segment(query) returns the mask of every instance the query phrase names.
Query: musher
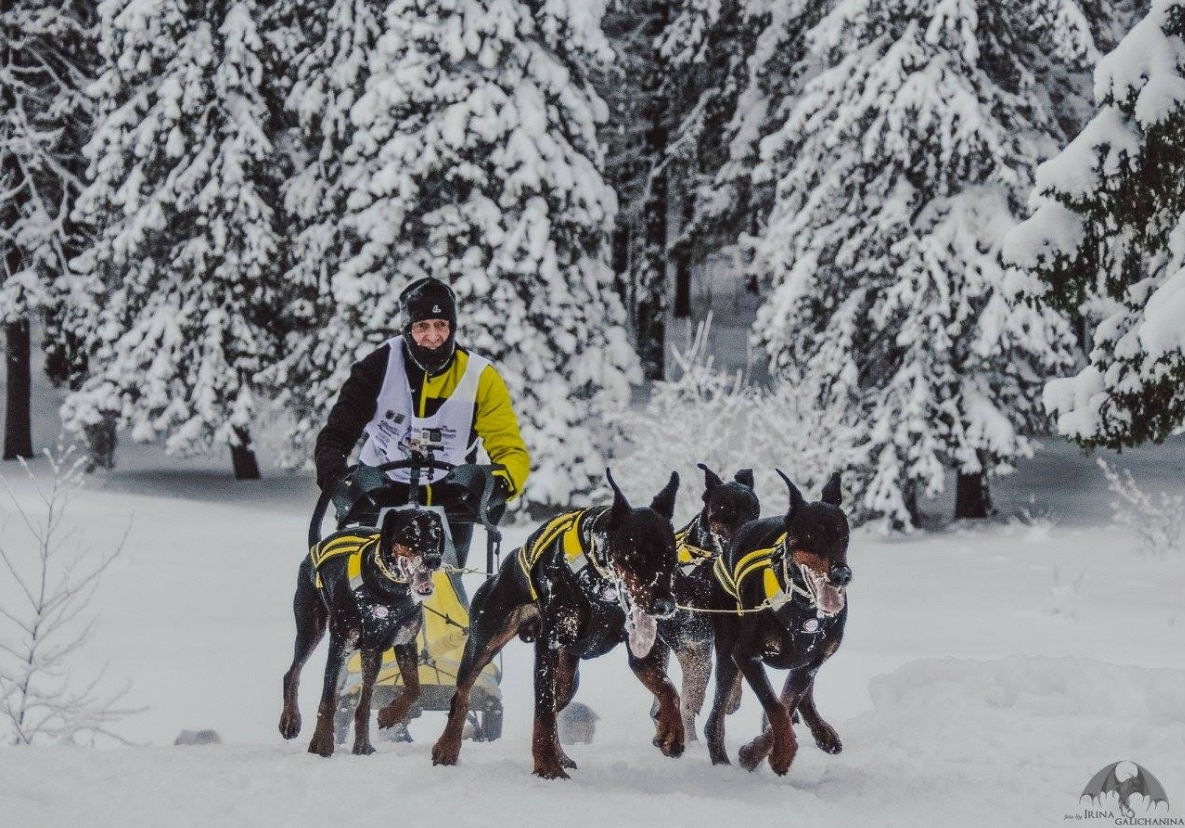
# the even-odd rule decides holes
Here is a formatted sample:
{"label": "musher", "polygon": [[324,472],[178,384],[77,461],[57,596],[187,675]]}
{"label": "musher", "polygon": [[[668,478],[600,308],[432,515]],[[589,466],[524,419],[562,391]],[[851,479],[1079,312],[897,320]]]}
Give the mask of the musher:
{"label": "musher", "polygon": [[[331,494],[346,477],[348,457],[361,436],[366,436],[358,461],[368,467],[410,458],[412,448],[428,438],[437,443],[435,458],[456,465],[476,462],[479,437],[492,462],[504,464],[506,472],[496,472],[492,502],[497,505],[520,494],[529,474],[530,461],[505,383],[489,359],[456,344],[456,299],[449,285],[430,276],[411,283],[400,296],[403,331],[353,365],[314,447],[318,486]],[[421,505],[456,506],[471,493],[439,482],[446,474],[443,470],[421,470]],[[409,503],[409,469],[388,471],[391,483],[374,496],[380,507]],[[460,567],[465,565],[473,531],[472,522],[448,521]]]}

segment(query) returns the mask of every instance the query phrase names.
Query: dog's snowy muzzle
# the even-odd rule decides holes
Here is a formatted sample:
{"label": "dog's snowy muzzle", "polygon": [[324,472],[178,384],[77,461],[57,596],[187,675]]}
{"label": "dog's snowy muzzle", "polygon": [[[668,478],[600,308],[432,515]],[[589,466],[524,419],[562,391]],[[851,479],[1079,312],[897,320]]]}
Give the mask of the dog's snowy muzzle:
{"label": "dog's snowy muzzle", "polygon": [[833,616],[843,610],[846,604],[846,586],[838,586],[833,584],[826,573],[817,573],[806,565],[799,563],[799,567],[819,614],[823,616]]}
{"label": "dog's snowy muzzle", "polygon": [[413,558],[403,557],[398,558],[398,566],[400,573],[408,583],[413,598],[418,601],[423,601],[432,595],[434,590],[433,575],[433,568],[424,563],[423,559],[418,556]]}

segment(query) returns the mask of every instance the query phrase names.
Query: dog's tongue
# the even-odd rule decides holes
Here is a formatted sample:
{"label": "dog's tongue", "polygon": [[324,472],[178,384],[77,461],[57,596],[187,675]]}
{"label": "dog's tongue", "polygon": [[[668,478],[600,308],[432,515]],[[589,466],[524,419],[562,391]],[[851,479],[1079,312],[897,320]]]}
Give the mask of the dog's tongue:
{"label": "dog's tongue", "polygon": [[626,621],[629,648],[636,658],[642,658],[649,654],[655,642],[657,633],[657,623],[655,618],[644,613],[638,605],[634,604],[630,608]]}
{"label": "dog's tongue", "polygon": [[839,589],[828,583],[822,583],[819,588],[817,599],[818,606],[825,614],[832,615],[837,613],[844,608],[845,599],[843,594]]}

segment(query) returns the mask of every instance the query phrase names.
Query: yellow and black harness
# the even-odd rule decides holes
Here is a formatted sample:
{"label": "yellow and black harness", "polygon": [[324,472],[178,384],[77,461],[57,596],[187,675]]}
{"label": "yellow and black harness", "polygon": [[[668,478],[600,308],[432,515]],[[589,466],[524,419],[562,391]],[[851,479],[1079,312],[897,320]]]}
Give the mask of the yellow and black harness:
{"label": "yellow and black harness", "polygon": [[408,580],[390,569],[383,560],[383,556],[378,554],[379,531],[365,532],[348,531],[332,535],[311,547],[309,557],[315,576],[315,585],[319,590],[323,585],[319,569],[329,560],[347,555],[346,568],[350,589],[355,590],[363,584],[362,567],[365,555],[370,554],[376,566],[385,578],[395,583],[406,584]]}
{"label": "yellow and black harness", "polygon": [[611,582],[617,580],[607,563],[600,558],[600,551],[594,530],[595,521],[608,511],[608,507],[597,507],[574,512],[564,513],[552,519],[535,531],[515,553],[520,567],[528,583],[532,599],[537,601],[539,597],[532,575],[532,571],[541,558],[550,550],[561,549],[565,560],[573,572],[578,574],[588,566],[601,578]]}
{"label": "yellow and black harness", "polygon": [[689,574],[703,564],[719,557],[715,551],[691,544],[687,539],[698,519],[698,515],[693,521],[675,535],[676,542],[677,562],[684,574]]}
{"label": "yellow and black harness", "polygon": [[[789,550],[785,549],[786,534],[782,533],[772,546],[751,551],[743,555],[731,569],[723,556],[718,557],[713,565],[713,574],[726,593],[735,600],[738,612],[768,607],[776,612],[793,600],[794,594],[801,594],[812,606],[816,603],[809,591],[801,587],[794,581],[789,568]],[[752,577],[761,577],[764,599],[758,607],[745,607],[742,595],[744,584]],[[787,586],[783,589],[774,565],[774,557],[780,558],[783,580]]]}

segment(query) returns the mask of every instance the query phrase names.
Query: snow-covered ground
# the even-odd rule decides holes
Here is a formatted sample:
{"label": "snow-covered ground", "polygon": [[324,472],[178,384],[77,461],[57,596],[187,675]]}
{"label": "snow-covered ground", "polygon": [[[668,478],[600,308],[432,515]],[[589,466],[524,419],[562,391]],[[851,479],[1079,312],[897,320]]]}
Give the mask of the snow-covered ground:
{"label": "snow-covered ground", "polygon": [[[69,513],[95,551],[109,548],[132,521],[125,552],[107,573],[92,606],[101,619],[95,638],[71,668],[82,679],[106,665],[112,679],[131,679],[129,703],[148,708],[117,727],[137,748],[0,748],[0,826],[386,825],[428,820],[447,825],[738,825],[788,821],[808,825],[1048,825],[1083,811],[1077,796],[1096,770],[1128,758],[1155,774],[1168,791],[1173,816],[1185,815],[1185,554],[1153,559],[1137,554],[1135,538],[1111,526],[1105,482],[1090,458],[1055,442],[994,492],[1004,516],[1033,501],[1038,520],[1001,519],[982,527],[952,526],[903,539],[856,532],[849,555],[855,573],[846,643],[819,674],[819,708],[842,735],[845,751],[832,757],[814,748],[807,733],[789,777],[710,766],[701,741],[676,760],[664,759],[651,744],[647,694],[627,670],[624,650],[583,666],[579,698],[600,714],[595,744],[568,749],[580,766],[569,782],[545,782],[530,775],[531,658],[529,647],[516,641],[505,650],[505,736],[492,744],[465,743],[458,768],[433,768],[428,755],[444,715],[430,712],[412,723],[413,744],[378,742],[375,756],[320,758],[305,754],[325,651],[318,650],[305,673],[301,699],[307,730],[292,743],[277,734],[281,681],[292,646],[291,594],[315,487],[309,477],[271,472],[259,483],[235,483],[225,457],[175,463],[150,450],[121,447],[119,469],[91,479]],[[1185,443],[1179,441],[1119,457],[1148,488],[1184,489]],[[757,731],[760,714],[750,697],[728,724],[730,754]],[[216,728],[224,745],[172,747],[179,730]],[[14,463],[0,471],[25,503],[33,489]],[[766,514],[784,509],[781,494],[765,497]],[[3,521],[4,541],[17,541],[19,525]],[[526,536],[527,526],[511,529],[510,540]],[[0,596],[13,586],[0,578]]]}

